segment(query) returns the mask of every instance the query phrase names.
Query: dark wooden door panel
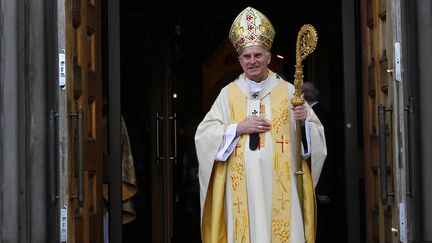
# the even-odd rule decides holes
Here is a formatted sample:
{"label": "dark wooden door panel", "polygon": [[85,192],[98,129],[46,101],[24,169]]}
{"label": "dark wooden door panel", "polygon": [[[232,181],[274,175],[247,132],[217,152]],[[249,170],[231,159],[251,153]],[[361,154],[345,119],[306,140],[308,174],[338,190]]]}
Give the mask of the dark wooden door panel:
{"label": "dark wooden door panel", "polygon": [[392,80],[389,62],[393,50],[392,45],[391,20],[389,16],[391,12],[390,0],[363,0],[361,3],[362,57],[363,115],[363,133],[365,158],[364,162],[365,168],[365,212],[366,242],[396,242],[392,232],[393,225],[395,225],[395,204],[393,198],[386,196],[394,191],[393,165],[394,161],[392,149],[394,139],[392,135],[393,128],[392,120],[393,92],[389,84]]}
{"label": "dark wooden door panel", "polygon": [[73,67],[72,77],[70,77],[67,106],[71,117],[69,132],[69,149],[70,153],[69,176],[68,180],[70,200],[68,204],[68,242],[102,242],[102,220],[103,216],[102,185],[102,165],[101,100],[101,55],[100,50],[101,22],[100,15],[101,9],[100,0],[75,0],[66,2],[67,6],[67,53],[71,53],[69,62]]}

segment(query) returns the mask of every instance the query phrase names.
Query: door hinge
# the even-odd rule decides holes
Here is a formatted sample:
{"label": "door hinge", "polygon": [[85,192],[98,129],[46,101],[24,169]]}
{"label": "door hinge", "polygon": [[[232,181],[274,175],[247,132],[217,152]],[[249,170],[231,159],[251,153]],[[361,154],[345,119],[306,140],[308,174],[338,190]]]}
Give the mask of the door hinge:
{"label": "door hinge", "polygon": [[59,77],[59,86],[63,89],[65,88],[66,84],[66,62],[65,49],[61,49],[59,53],[58,65],[59,71],[58,69]]}
{"label": "door hinge", "polygon": [[399,206],[399,234],[400,242],[406,243],[407,241],[407,234],[406,215],[406,210],[405,203],[400,203]]}
{"label": "door hinge", "polygon": [[401,43],[397,42],[395,43],[394,44],[394,57],[395,65],[394,63],[395,69],[395,80],[398,81],[402,81],[401,66],[401,55],[400,44]]}
{"label": "door hinge", "polygon": [[67,209],[65,205],[61,210],[60,221],[60,242],[62,242],[62,243],[67,241],[67,232],[68,228],[67,215]]}

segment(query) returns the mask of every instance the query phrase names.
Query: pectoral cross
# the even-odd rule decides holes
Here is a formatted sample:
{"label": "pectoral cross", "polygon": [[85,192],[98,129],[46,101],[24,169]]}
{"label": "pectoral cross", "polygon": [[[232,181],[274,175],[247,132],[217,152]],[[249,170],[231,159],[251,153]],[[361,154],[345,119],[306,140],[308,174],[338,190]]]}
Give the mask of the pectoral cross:
{"label": "pectoral cross", "polygon": [[284,203],[290,201],[288,199],[284,199],[284,194],[282,191],[282,196],[279,200],[278,198],[278,201],[281,201],[281,206],[283,210],[284,208]]}
{"label": "pectoral cross", "polygon": [[284,135],[282,135],[281,141],[276,141],[276,143],[280,143],[282,147],[282,153],[284,153],[285,149],[285,144],[288,144],[289,142],[287,139],[286,141]]}

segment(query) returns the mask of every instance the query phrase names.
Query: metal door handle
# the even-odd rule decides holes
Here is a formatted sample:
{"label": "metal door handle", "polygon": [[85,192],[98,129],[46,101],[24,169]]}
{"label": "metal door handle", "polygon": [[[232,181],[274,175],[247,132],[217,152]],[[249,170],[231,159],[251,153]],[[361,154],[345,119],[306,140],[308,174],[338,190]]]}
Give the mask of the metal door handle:
{"label": "metal door handle", "polygon": [[83,206],[84,200],[84,146],[84,129],[83,110],[81,109],[76,113],[72,113],[71,116],[73,117],[77,117],[78,119],[78,155],[77,153],[78,159],[78,192],[77,194],[73,194],[72,193],[71,198],[78,199],[79,205],[81,207]]}
{"label": "metal door handle", "polygon": [[173,121],[173,126],[174,132],[173,137],[174,135],[174,156],[170,156],[169,158],[170,160],[174,160],[174,163],[177,163],[177,124],[176,119],[177,121],[176,113],[174,113],[172,117],[169,117],[169,119]]}
{"label": "metal door handle", "polygon": [[380,182],[381,196],[381,200],[383,205],[387,205],[387,197],[393,193],[388,194],[387,179],[387,150],[386,137],[386,133],[385,122],[386,124],[385,113],[387,111],[392,111],[392,108],[386,109],[384,105],[380,104],[378,107],[378,111],[379,133],[379,148],[380,170]]}
{"label": "metal door handle", "polygon": [[409,164],[407,167],[409,171],[408,173],[409,177],[408,183],[409,183],[408,187],[408,191],[407,193],[410,197],[414,197],[415,195],[415,190],[413,184],[413,183],[415,176],[415,169],[414,167],[416,163],[416,138],[415,134],[416,130],[415,114],[413,102],[413,98],[411,95],[408,100],[408,104],[406,109],[405,109],[408,113],[408,144]]}
{"label": "metal door handle", "polygon": [[50,110],[49,115],[49,127],[48,132],[49,140],[48,138],[49,155],[48,159],[49,163],[48,167],[49,169],[49,198],[51,205],[55,205],[56,200],[57,196],[56,183],[57,176],[56,165],[56,150],[57,152],[56,145],[56,126],[55,121],[56,123],[56,117],[58,117],[58,115],[54,110]]}
{"label": "metal door handle", "polygon": [[84,176],[84,127],[83,110],[79,110],[78,115],[78,134],[79,132],[78,141],[78,148],[79,146],[78,155],[78,160],[79,158],[78,165],[78,199],[80,206],[82,206],[84,201],[84,182],[83,184]]}
{"label": "metal door handle", "polygon": [[163,120],[163,117],[158,114],[160,113],[156,113],[156,161],[158,165],[160,161],[164,159],[165,158],[160,155],[160,145],[159,128],[159,120]]}

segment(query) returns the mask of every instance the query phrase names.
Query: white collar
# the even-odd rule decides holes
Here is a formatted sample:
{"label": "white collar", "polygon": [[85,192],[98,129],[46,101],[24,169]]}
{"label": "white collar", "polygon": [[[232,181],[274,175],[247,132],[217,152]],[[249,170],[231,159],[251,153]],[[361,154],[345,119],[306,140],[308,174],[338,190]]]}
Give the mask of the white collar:
{"label": "white collar", "polygon": [[[278,84],[281,80],[279,76],[275,74],[270,70],[268,70],[268,77],[264,80],[259,83],[253,82],[255,81],[248,82],[245,74],[244,73],[239,76],[236,80],[236,83],[245,96],[246,96],[250,99],[261,99],[269,93]],[[249,86],[262,86],[260,91],[251,91],[252,87]]]}
{"label": "white collar", "polygon": [[268,79],[269,75],[266,76],[268,77],[260,82],[256,82],[249,79],[247,77],[246,80],[249,86],[250,91],[254,92],[258,92],[262,90],[264,86],[265,81]]}

